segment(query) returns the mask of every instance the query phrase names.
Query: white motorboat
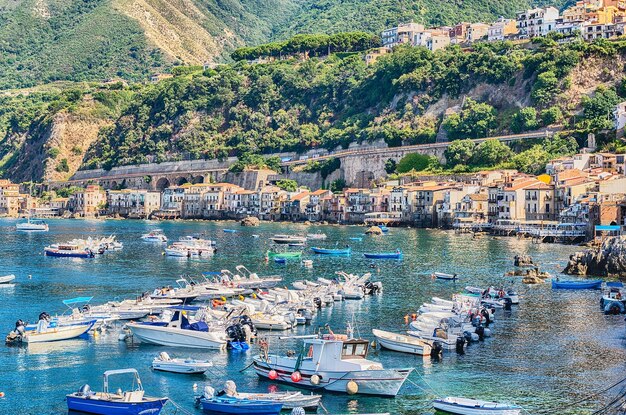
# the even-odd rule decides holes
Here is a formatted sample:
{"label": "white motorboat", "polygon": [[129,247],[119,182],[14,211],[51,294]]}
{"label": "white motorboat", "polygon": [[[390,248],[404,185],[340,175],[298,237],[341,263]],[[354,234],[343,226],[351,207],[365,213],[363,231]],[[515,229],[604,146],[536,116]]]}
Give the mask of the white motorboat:
{"label": "white motorboat", "polygon": [[310,233],[306,236],[308,240],[325,240],[327,237],[328,236],[324,233]]}
{"label": "white motorboat", "polygon": [[150,295],[150,298],[158,300],[167,299],[181,300],[184,303],[190,303],[197,298],[200,294],[199,290],[195,287],[190,285],[188,281],[183,278],[176,280],[178,287],[163,287],[159,289],[155,289]]}
{"label": "white motorboat", "polygon": [[49,228],[48,224],[42,220],[32,219],[29,216],[27,222],[17,223],[16,226],[16,230],[21,231],[33,231],[48,232]]}
{"label": "white motorboat", "polygon": [[164,234],[161,229],[156,229],[146,234],[143,234],[141,237],[142,240],[148,242],[164,243],[168,241],[167,237]]}
{"label": "white motorboat", "polygon": [[200,374],[204,373],[212,367],[214,367],[212,361],[191,359],[171,358],[166,352],[162,352],[152,361],[152,368],[155,370],[175,373],[188,374]]}
{"label": "white motorboat", "polygon": [[8,275],[0,277],[0,284],[6,284],[10,283],[16,279],[15,275],[11,274],[9,275]]}
{"label": "white motorboat", "polygon": [[425,356],[431,355],[432,350],[432,343],[420,339],[415,337],[374,329],[372,331],[379,345],[380,345],[384,348],[395,351],[400,352]]}
{"label": "white motorboat", "polygon": [[88,332],[93,327],[97,320],[90,320],[92,321],[83,322],[70,325],[66,325],[53,327],[48,327],[47,322],[45,323],[40,322],[35,330],[25,331],[22,335],[21,341],[27,343],[37,343],[58,341],[72,339],[80,336]]}
{"label": "white motorboat", "polygon": [[294,386],[324,389],[330,391],[352,394],[356,393],[363,394],[386,396],[396,396],[412,369],[386,369],[379,363],[366,359],[369,348],[368,340],[350,339],[345,336],[330,335],[317,338],[304,340],[303,354],[291,356],[280,356],[263,352],[258,356],[254,358],[253,365],[257,374],[262,377],[287,383]]}
{"label": "white motorboat", "polygon": [[94,252],[88,248],[73,244],[55,244],[48,246],[44,248],[44,253],[46,256],[55,257],[78,258],[94,258]]}
{"label": "white motorboat", "polygon": [[447,397],[440,399],[435,399],[433,402],[433,408],[453,414],[466,415],[520,415],[522,408],[518,406],[502,403],[455,397]]}
{"label": "white motorboat", "polygon": [[242,265],[239,265],[234,268],[241,274],[241,279],[235,279],[233,282],[241,287],[250,288],[270,288],[275,286],[283,280],[283,278],[277,275],[264,276],[260,276],[256,273],[252,272]]}
{"label": "white motorboat", "polygon": [[225,349],[227,342],[226,333],[222,327],[212,330],[209,327],[205,322],[201,321],[190,323],[188,319],[182,312],[190,311],[194,312],[200,310],[200,307],[180,306],[171,307],[175,310],[170,322],[157,321],[153,322],[128,323],[127,326],[135,337],[144,342],[154,344],[165,346],[204,349]]}
{"label": "white motorboat", "polygon": [[450,274],[438,272],[434,272],[431,276],[433,279],[448,280],[455,280],[459,277],[458,276],[457,274]]}
{"label": "white motorboat", "polygon": [[254,313],[249,316],[252,322],[257,329],[268,330],[288,330],[294,327],[294,322],[289,321],[282,316],[278,315],[274,315],[262,313]]}

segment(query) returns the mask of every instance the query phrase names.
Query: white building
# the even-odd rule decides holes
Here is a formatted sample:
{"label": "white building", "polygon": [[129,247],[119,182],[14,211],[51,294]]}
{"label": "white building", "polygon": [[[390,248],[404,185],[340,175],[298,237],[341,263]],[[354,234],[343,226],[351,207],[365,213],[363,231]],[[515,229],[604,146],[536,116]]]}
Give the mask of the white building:
{"label": "white building", "polygon": [[551,7],[530,9],[517,14],[517,25],[520,35],[529,37],[544,36],[551,31],[555,29],[557,20],[559,17],[559,12],[557,8],[549,6]]}

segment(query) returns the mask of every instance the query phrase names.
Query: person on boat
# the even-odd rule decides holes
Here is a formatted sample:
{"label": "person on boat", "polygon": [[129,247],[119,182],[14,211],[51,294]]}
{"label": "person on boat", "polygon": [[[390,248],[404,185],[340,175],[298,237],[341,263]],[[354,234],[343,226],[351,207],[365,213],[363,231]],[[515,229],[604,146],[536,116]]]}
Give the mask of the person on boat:
{"label": "person on boat", "polygon": [[36,330],[38,333],[42,333],[47,331],[48,327],[48,319],[49,315],[47,313],[43,312],[39,315],[39,319],[38,321]]}

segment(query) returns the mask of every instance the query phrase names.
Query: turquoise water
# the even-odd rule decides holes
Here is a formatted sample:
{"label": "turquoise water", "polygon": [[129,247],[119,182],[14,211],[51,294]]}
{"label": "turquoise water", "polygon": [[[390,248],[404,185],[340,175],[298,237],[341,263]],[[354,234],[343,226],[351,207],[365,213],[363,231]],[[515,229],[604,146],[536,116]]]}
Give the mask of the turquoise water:
{"label": "turquoise water", "polygon": [[[224,269],[243,264],[260,274],[281,273],[287,282],[304,278],[331,277],[336,270],[358,273],[374,271],[374,278],[384,282],[384,294],[361,301],[347,301],[319,313],[312,327],[300,327],[294,332],[302,335],[327,322],[337,330],[344,330],[346,321],[354,319],[361,336],[372,339],[371,328],[403,330],[403,315],[414,311],[432,296],[449,297],[466,285],[486,285],[512,280],[501,275],[511,268],[514,254],[529,254],[548,271],[554,273],[562,269],[575,247],[532,243],[511,238],[473,240],[470,236],[435,230],[393,229],[384,237],[364,237],[361,243],[347,238],[361,235],[365,228],[268,224],[255,228],[241,228],[233,222],[194,222],[160,223],[140,221],[50,221],[50,233],[19,233],[14,230],[15,221],[0,219],[0,275],[15,274],[18,280],[14,288],[1,288],[0,325],[3,335],[10,331],[18,318],[33,322],[41,311],[63,312],[63,299],[79,296],[94,296],[94,303],[136,295],[154,287],[173,283],[177,276]],[[599,292],[553,292],[548,285],[529,287],[516,281],[515,286],[523,297],[520,306],[507,314],[499,310],[492,339],[470,345],[465,355],[447,354],[439,361],[385,351],[371,353],[371,357],[389,367],[416,367],[397,399],[326,395],[322,402],[330,413],[386,412],[408,414],[431,414],[430,401],[438,395],[455,395],[516,402],[531,411],[559,407],[554,413],[589,414],[601,399],[582,407],[564,408],[571,403],[622,378],[626,359],[623,316],[604,316],[599,309]],[[157,346],[120,343],[115,332],[84,339],[20,347],[0,347],[0,397],[0,414],[65,414],[64,395],[87,383],[99,391],[103,370],[130,367],[138,368],[148,395],[167,395],[188,411],[201,414],[193,405],[193,384],[219,387],[228,379],[235,380],[240,391],[263,391],[287,388],[258,378],[251,369],[239,372],[251,362],[251,354],[173,350]],[[306,254],[315,261],[312,269],[302,268],[298,262],[264,264],[263,255],[268,246],[267,237],[275,233],[304,232],[326,232],[328,240],[318,245],[351,244],[354,253],[349,257],[322,257]],[[190,233],[206,232],[217,241],[218,251],[212,259],[193,260],[164,257],[158,247],[139,241],[140,235],[154,228],[162,228],[171,240]],[[125,249],[88,260],[43,257],[43,246],[77,237],[100,236],[116,234]],[[154,356],[164,349],[174,356],[213,359],[216,368],[206,375],[193,377],[153,372],[148,368]],[[362,251],[389,251],[398,248],[406,253],[403,261],[376,261],[377,269],[369,268],[373,261],[362,258]],[[428,276],[434,271],[455,272],[462,276],[462,283],[434,281]],[[222,233],[223,228],[236,228],[237,234]]]}

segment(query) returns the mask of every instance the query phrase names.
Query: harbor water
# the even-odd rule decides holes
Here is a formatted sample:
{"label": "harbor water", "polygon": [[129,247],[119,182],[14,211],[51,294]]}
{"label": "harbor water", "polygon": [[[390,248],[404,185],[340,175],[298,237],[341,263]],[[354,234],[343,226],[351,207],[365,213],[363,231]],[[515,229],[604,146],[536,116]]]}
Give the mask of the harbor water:
{"label": "harbor water", "polygon": [[[362,274],[368,272],[383,283],[383,293],[360,301],[344,301],[319,312],[310,327],[300,326],[290,333],[307,334],[328,323],[335,331],[344,332],[347,322],[354,321],[357,335],[372,341],[371,328],[400,332],[407,329],[402,316],[413,313],[432,296],[447,298],[467,285],[480,286],[497,285],[514,286],[521,296],[520,305],[509,312],[498,309],[492,337],[469,345],[465,354],[446,353],[439,360],[373,349],[370,357],[390,368],[416,368],[396,399],[326,394],[321,403],[332,414],[387,412],[394,414],[433,414],[430,403],[436,396],[461,396],[517,403],[532,413],[558,407],[559,414],[590,414],[610,395],[575,405],[570,404],[623,378],[626,360],[624,316],[605,316],[599,309],[599,291],[552,291],[549,285],[524,286],[519,279],[502,275],[513,268],[513,255],[528,254],[547,272],[558,274],[577,247],[552,244],[537,244],[514,238],[473,237],[440,230],[393,229],[385,236],[365,236],[363,227],[308,226],[263,223],[260,227],[244,228],[233,222],[182,222],[51,220],[49,233],[16,233],[14,220],[0,219],[0,275],[16,274],[15,286],[0,288],[0,325],[3,335],[11,331],[17,318],[34,323],[42,310],[54,315],[67,310],[61,300],[81,296],[92,296],[94,305],[116,299],[131,298],[156,287],[173,284],[179,275],[233,269],[240,263],[261,275],[280,274],[287,284],[298,279],[332,278],[336,270]],[[290,388],[257,377],[252,369],[242,370],[250,364],[255,347],[246,353],[185,350],[119,341],[117,332],[113,331],[74,340],[17,347],[0,347],[0,414],[66,414],[65,396],[87,382],[95,390],[101,390],[104,370],[132,367],[138,369],[148,396],[168,396],[189,412],[200,415],[201,410],[194,407],[194,394],[200,394],[204,385],[220,388],[226,380],[235,380],[239,391],[286,390]],[[142,242],[139,236],[158,227],[172,240],[201,231],[217,242],[217,253],[208,259],[171,258],[162,255],[163,246]],[[274,233],[327,233],[326,241],[310,241],[302,259],[313,259],[313,268],[304,268],[297,259],[282,265],[262,260]],[[113,234],[124,244],[124,249],[87,259],[52,258],[43,256],[43,248],[52,243]],[[192,376],[152,372],[150,362],[162,350],[173,356],[211,359],[216,366],[204,375]],[[342,257],[313,256],[309,246],[340,247],[350,244],[353,255]],[[361,253],[390,251],[402,249],[404,260],[367,260]],[[433,280],[430,276],[435,271],[459,274],[459,282]],[[296,342],[271,340],[275,351],[298,350]],[[236,233],[223,233],[224,228],[237,229]],[[363,236],[362,242],[348,239]]]}

